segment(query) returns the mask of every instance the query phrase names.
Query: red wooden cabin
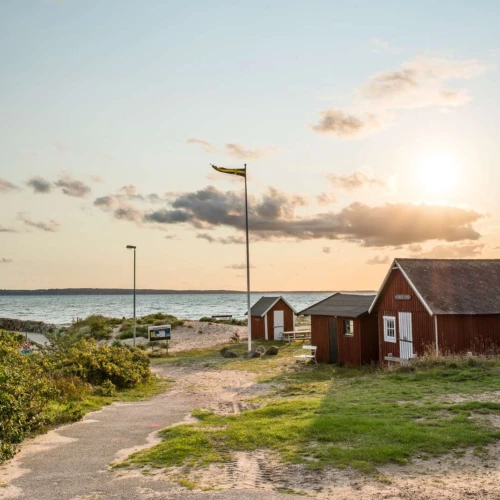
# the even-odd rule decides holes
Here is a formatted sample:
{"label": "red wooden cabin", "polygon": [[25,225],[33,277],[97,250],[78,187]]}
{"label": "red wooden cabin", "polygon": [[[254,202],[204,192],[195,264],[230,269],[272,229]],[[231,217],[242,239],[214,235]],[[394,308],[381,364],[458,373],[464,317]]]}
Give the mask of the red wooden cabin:
{"label": "red wooden cabin", "polygon": [[390,355],[403,360],[422,355],[426,349],[430,348],[440,353],[486,352],[492,347],[500,348],[500,260],[402,259],[395,259],[370,309],[371,313],[378,316],[380,359],[382,363]]}
{"label": "red wooden cabin", "polygon": [[311,345],[317,346],[316,358],[319,362],[336,363],[351,365],[360,365],[379,361],[379,354],[377,320],[376,315],[369,316],[368,311],[376,294],[337,293],[302,311],[298,314],[311,315]]}
{"label": "red wooden cabin", "polygon": [[251,308],[251,327],[253,339],[278,340],[283,340],[283,331],[291,331],[295,329],[295,319],[296,311],[282,296],[272,296],[270,297],[261,297]]}

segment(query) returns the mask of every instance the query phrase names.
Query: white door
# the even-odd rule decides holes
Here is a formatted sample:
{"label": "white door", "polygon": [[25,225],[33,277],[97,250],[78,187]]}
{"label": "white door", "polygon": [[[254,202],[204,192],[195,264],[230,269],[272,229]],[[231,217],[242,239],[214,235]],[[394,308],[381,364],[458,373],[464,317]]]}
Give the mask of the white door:
{"label": "white door", "polygon": [[413,356],[412,327],[412,318],[411,313],[405,312],[399,312],[398,318],[399,328],[399,338],[400,354],[400,358],[405,359],[411,359]]}
{"label": "white door", "polygon": [[284,326],[284,311],[274,311],[274,339],[277,340],[282,340],[283,338]]}

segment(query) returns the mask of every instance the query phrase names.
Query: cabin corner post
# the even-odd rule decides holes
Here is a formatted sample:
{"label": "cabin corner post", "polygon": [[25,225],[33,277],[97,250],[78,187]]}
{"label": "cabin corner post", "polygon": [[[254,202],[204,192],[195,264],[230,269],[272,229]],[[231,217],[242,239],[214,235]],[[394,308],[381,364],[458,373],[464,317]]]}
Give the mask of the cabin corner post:
{"label": "cabin corner post", "polygon": [[437,314],[434,314],[434,318],[435,342],[435,346],[436,356],[439,356],[439,352],[438,333],[438,327]]}

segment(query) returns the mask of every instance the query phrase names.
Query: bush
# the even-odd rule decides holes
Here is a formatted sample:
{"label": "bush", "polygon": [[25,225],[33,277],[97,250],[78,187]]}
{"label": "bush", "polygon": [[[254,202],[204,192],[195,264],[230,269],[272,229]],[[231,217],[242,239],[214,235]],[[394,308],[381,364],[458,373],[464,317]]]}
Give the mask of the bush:
{"label": "bush", "polygon": [[109,379],[117,388],[133,387],[139,383],[149,380],[151,375],[148,357],[138,348],[101,345],[91,339],[81,339],[64,349],[55,350],[46,360],[47,369],[55,376],[77,377],[85,382],[95,385],[101,385]]}
{"label": "bush", "polygon": [[78,337],[85,338],[91,338],[97,340],[105,340],[109,339],[113,328],[121,323],[121,320],[110,318],[100,315],[92,315],[84,319],[75,321],[68,330],[68,334],[73,334]]}
{"label": "bush", "polygon": [[209,323],[224,324],[234,326],[247,326],[247,320],[239,320],[234,318],[226,320],[220,320],[209,317],[203,317],[198,320],[201,322],[205,322]]}
{"label": "bush", "polygon": [[55,396],[57,391],[53,382],[45,376],[43,368],[38,362],[39,354],[27,355],[21,354],[22,339],[17,335],[0,331],[0,378],[0,462],[12,457],[18,444],[29,434],[41,426],[47,424],[50,419],[48,408],[49,402]]}
{"label": "bush", "polygon": [[80,419],[85,412],[81,402],[86,400],[93,394],[109,397],[115,396],[116,388],[128,388],[149,380],[151,376],[148,357],[146,353],[137,348],[100,344],[94,339],[79,338],[77,333],[53,335],[54,344],[38,353],[29,354],[21,354],[20,350],[24,340],[21,336],[0,331],[0,462],[12,457],[17,447],[25,437],[50,424],[65,422]]}

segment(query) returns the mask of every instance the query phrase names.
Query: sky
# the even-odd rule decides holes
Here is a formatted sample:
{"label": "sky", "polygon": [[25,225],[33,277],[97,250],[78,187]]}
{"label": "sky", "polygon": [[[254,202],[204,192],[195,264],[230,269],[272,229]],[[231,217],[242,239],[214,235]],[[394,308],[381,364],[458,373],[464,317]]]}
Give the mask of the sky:
{"label": "sky", "polygon": [[245,290],[244,179],[213,171],[210,164],[234,168],[247,164],[249,201],[251,280],[253,290],[332,290],[377,289],[394,258],[500,258],[499,139],[500,89],[500,3],[492,0],[464,1],[237,1],[25,0],[2,0],[0,10],[0,289],[25,289],[77,287],[131,287],[133,255],[126,245],[137,245],[137,287],[142,288]]}

